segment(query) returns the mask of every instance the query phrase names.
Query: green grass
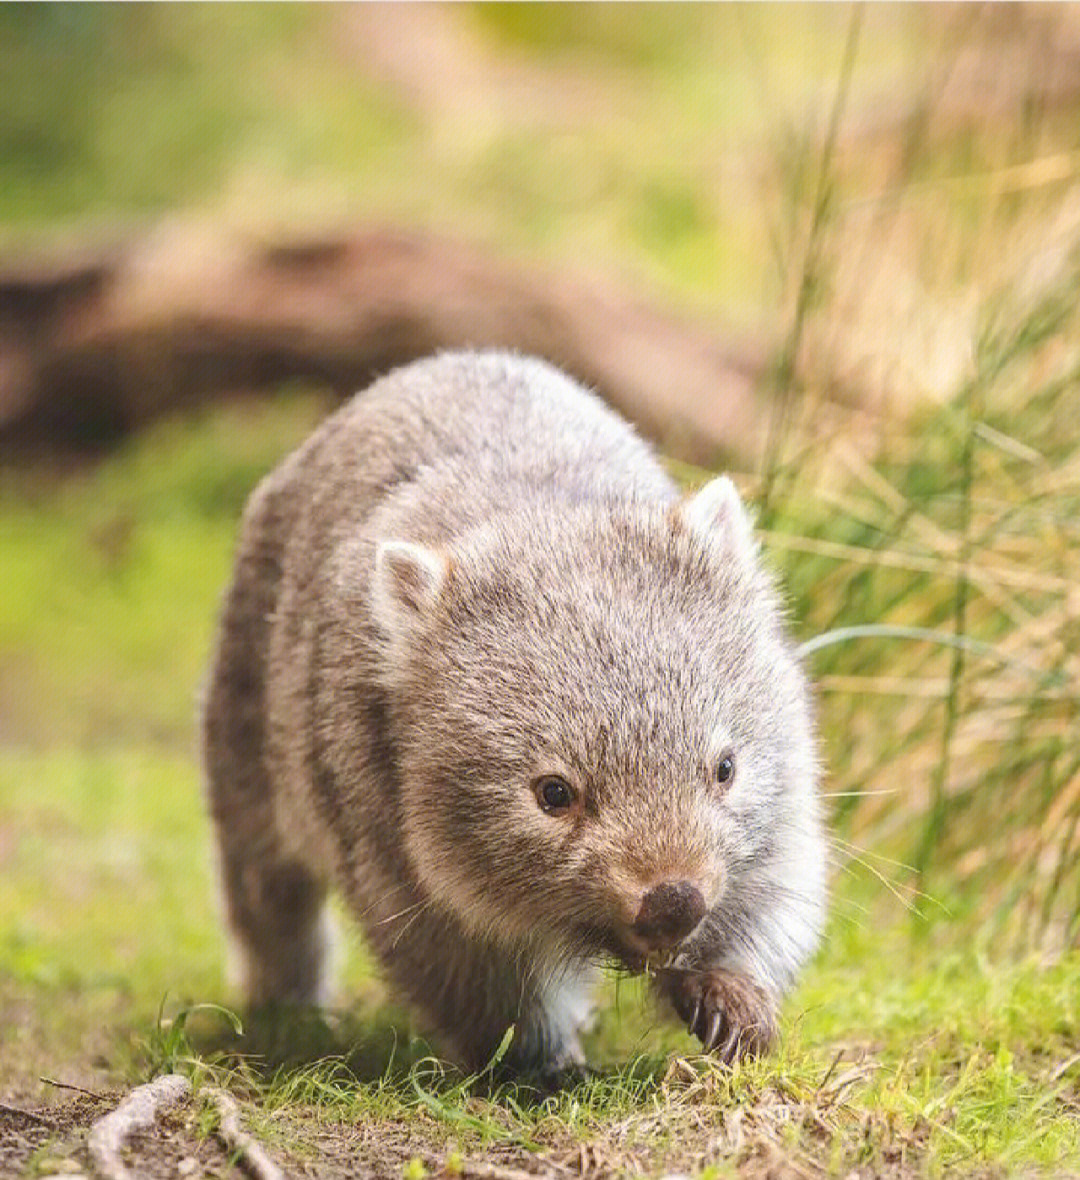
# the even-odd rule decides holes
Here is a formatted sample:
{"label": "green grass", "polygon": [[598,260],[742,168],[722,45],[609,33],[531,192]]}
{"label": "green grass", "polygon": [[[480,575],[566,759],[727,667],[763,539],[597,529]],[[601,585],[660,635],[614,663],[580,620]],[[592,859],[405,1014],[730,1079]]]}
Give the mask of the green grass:
{"label": "green grass", "polygon": [[5,587],[0,606],[0,668],[4,673],[1,692],[7,724],[25,740],[48,742],[63,739],[91,745],[153,736],[186,751],[189,747],[200,679],[206,665],[218,600],[228,575],[237,523],[244,499],[273,461],[310,429],[326,409],[326,402],[314,396],[299,396],[275,404],[240,403],[207,419],[181,419],[162,424],[141,444],[102,467],[69,480],[58,493],[37,493],[20,486],[3,497],[0,537],[4,552]]}
{"label": "green grass", "polygon": [[0,61],[7,81],[0,105],[5,184],[0,187],[0,221],[30,226],[140,216],[216,199],[248,169],[267,168],[293,177],[314,166],[343,173],[363,171],[377,151],[406,129],[406,115],[342,67],[327,72],[322,14],[296,7],[264,5],[242,14],[196,4],[164,14],[142,4],[122,13],[63,4],[10,6],[0,16]]}

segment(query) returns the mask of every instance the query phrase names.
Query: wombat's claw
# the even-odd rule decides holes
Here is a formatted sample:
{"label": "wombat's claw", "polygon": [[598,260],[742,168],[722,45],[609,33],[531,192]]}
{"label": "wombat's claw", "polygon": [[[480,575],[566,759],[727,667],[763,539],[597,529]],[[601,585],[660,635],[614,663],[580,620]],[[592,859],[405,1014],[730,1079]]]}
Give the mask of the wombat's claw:
{"label": "wombat's claw", "polygon": [[677,1012],[687,1023],[689,1031],[701,1040],[704,1048],[729,1064],[742,1058],[757,1056],[768,1050],[776,1036],[775,1002],[766,990],[745,976],[727,971],[698,972],[671,971],[664,973],[662,983]]}
{"label": "wombat's claw", "polygon": [[714,1048],[718,1039],[721,1025],[722,1013],[716,1011],[710,1016],[704,1032],[701,1036],[704,1046],[710,1050]]}
{"label": "wombat's claw", "polygon": [[737,1059],[739,1046],[742,1036],[742,1032],[735,1027],[729,1033],[722,1046],[716,1051],[718,1056],[724,1061],[729,1063]]}

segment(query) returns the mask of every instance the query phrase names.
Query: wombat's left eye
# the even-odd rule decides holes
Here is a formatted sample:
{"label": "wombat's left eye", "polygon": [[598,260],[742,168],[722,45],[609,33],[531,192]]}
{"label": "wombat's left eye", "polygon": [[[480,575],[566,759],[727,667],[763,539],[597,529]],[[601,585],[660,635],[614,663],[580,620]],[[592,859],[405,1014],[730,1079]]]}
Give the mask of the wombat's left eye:
{"label": "wombat's left eye", "polygon": [[563,779],[557,776],[545,776],[536,783],[534,788],[537,799],[542,809],[549,813],[559,813],[567,811],[573,804],[576,796],[573,787]]}
{"label": "wombat's left eye", "polygon": [[727,785],[733,779],[735,772],[735,764],[734,755],[730,752],[725,752],[721,757],[718,762],[716,770],[716,781],[722,785]]}

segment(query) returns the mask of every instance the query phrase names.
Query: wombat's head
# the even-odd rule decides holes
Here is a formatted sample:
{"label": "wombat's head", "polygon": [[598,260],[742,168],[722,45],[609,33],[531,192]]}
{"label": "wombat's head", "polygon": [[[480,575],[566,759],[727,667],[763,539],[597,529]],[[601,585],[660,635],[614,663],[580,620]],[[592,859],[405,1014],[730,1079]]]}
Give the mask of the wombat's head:
{"label": "wombat's head", "polygon": [[381,642],[381,677],[391,700],[407,850],[420,878],[470,929],[495,939],[551,946],[553,954],[615,957],[632,968],[690,945],[712,924],[735,930],[740,909],[762,899],[743,895],[771,859],[796,864],[799,839],[818,840],[814,747],[805,684],[787,640],[771,583],[759,567],[750,523],[731,481],[721,477],[679,505],[612,503],[571,509],[539,506],[469,533],[445,551],[393,540],[377,548],[371,611]]}

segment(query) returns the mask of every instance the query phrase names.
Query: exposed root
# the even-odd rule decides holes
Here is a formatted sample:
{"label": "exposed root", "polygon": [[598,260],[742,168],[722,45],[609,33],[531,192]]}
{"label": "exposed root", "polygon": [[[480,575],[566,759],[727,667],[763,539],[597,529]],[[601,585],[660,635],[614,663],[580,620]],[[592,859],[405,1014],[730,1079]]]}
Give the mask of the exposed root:
{"label": "exposed root", "polygon": [[474,1180],[538,1180],[540,1173],[478,1161],[466,1161],[462,1165],[462,1176]]}
{"label": "exposed root", "polygon": [[172,1074],[162,1076],[133,1090],[113,1111],[99,1119],[92,1126],[87,1140],[88,1151],[93,1167],[104,1180],[132,1180],[134,1175],[121,1160],[121,1153],[126,1139],[134,1132],[152,1126],[159,1113],[176,1105],[188,1097],[191,1091],[189,1080],[181,1075]]}
{"label": "exposed root", "polygon": [[56,1080],[45,1076],[40,1076],[39,1080],[44,1084],[55,1088],[67,1090],[98,1100],[106,1099],[108,1095],[73,1084]]}
{"label": "exposed root", "polygon": [[226,1149],[255,1180],[285,1180],[284,1174],[258,1142],[241,1127],[237,1105],[230,1095],[218,1088],[207,1088],[201,1093],[216,1109],[219,1121],[217,1135]]}
{"label": "exposed root", "polygon": [[34,1124],[48,1127],[52,1126],[51,1120],[42,1117],[36,1113],[19,1107],[0,1102],[0,1113],[8,1114]]}

